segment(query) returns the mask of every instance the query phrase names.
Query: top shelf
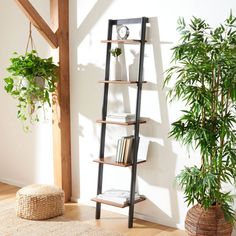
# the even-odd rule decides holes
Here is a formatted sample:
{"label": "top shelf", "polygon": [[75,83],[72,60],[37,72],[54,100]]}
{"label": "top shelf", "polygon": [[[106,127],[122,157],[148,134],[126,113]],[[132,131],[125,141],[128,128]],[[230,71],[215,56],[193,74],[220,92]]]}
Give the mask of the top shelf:
{"label": "top shelf", "polygon": [[[102,43],[113,43],[128,44],[140,44],[141,42],[141,40],[135,39],[127,39],[125,40],[101,40]],[[145,42],[147,42],[146,39]]]}

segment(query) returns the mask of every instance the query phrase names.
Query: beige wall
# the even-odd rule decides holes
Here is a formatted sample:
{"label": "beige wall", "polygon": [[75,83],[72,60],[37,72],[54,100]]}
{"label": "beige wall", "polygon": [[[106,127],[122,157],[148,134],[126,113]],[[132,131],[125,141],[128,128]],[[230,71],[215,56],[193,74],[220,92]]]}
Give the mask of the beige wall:
{"label": "beige wall", "polygon": [[[53,182],[51,140],[51,134],[50,121],[33,127],[31,133],[24,133],[21,122],[17,118],[17,110],[16,106],[17,102],[5,92],[3,78],[7,76],[6,68],[9,64],[9,59],[14,51],[21,53],[25,53],[29,27],[29,22],[25,16],[17,6],[13,0],[0,0],[0,27],[1,31],[0,42],[0,103],[1,110],[0,123],[1,138],[0,136],[0,181],[15,184],[21,186],[33,183],[41,182],[42,183],[51,183]],[[50,52],[48,45],[37,32],[33,30],[33,37],[40,56],[48,56]],[[31,1],[44,16],[46,20],[49,19],[49,1],[38,1]]]}

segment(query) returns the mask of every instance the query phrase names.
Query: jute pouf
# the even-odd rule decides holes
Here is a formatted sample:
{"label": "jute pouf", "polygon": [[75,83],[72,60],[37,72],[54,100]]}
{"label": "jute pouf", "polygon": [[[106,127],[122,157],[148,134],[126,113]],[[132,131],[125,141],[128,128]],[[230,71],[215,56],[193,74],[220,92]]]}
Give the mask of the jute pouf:
{"label": "jute pouf", "polygon": [[16,208],[17,216],[25,219],[36,220],[40,220],[47,219],[58,216],[63,214],[64,210],[64,191],[56,186],[41,184],[33,184],[35,185],[30,185],[22,188],[17,192],[16,197]]}

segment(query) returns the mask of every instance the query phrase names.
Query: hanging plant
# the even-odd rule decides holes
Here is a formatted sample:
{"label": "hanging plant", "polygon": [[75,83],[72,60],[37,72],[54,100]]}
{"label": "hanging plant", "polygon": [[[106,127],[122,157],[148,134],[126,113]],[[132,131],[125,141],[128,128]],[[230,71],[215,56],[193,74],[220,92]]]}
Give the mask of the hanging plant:
{"label": "hanging plant", "polygon": [[[39,110],[43,109],[45,112],[46,106],[51,106],[50,94],[55,92],[56,88],[57,78],[57,70],[58,66],[53,63],[52,56],[46,59],[40,58],[35,50],[30,51],[32,52],[28,52],[24,55],[18,55],[16,52],[14,57],[10,58],[11,65],[7,69],[11,76],[4,78],[5,84],[5,89],[7,93],[8,93],[18,100],[18,108],[17,117],[24,122],[30,121],[32,123],[39,122]],[[25,126],[27,128],[29,127]]]}
{"label": "hanging plant", "polygon": [[[25,55],[20,55],[15,52],[13,57],[9,59],[11,63],[7,69],[10,74],[8,77],[4,78],[5,84],[5,89],[7,93],[8,93],[18,100],[18,106],[17,117],[24,123],[24,127],[27,131],[29,128],[28,123],[35,123],[40,121],[39,114],[41,110],[45,111],[48,106],[51,107],[51,101],[50,94],[54,93],[56,90],[58,66],[53,63],[52,57],[47,58],[43,58],[39,57],[33,40],[31,22],[29,24],[29,34],[26,49]],[[29,46],[31,46],[31,51],[28,51]]]}

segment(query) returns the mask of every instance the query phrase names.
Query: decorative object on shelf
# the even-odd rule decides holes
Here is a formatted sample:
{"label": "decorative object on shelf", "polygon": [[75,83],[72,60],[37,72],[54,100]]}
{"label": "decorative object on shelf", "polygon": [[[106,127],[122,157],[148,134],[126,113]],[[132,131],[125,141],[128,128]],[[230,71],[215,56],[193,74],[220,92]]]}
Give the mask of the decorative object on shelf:
{"label": "decorative object on shelf", "polygon": [[[134,50],[135,49],[131,49],[130,52],[132,54],[133,58],[133,60],[131,64],[129,65],[128,70],[128,80],[131,81],[137,81],[137,76],[138,78],[137,72],[138,74],[139,60],[139,52]],[[145,79],[144,76],[144,66],[143,69],[143,79]]]}
{"label": "decorative object on shelf", "polygon": [[[29,123],[34,123],[40,121],[39,111],[42,110],[45,112],[47,106],[51,106],[51,101],[50,94],[54,93],[56,89],[57,77],[58,66],[53,63],[52,57],[47,58],[43,58],[39,57],[37,51],[33,49],[33,42],[31,32],[31,26],[30,28],[30,34],[27,46],[25,55],[20,55],[14,52],[14,57],[10,58],[11,63],[7,69],[10,74],[8,77],[4,78],[5,84],[5,89],[7,93],[8,93],[18,100],[18,108],[17,117],[23,122],[23,126],[26,131],[29,130]],[[28,52],[29,41],[31,41],[32,50]]]}
{"label": "decorative object on shelf", "polygon": [[113,49],[111,49],[110,53],[111,51],[112,56],[116,57],[117,59],[119,55],[120,56],[122,53],[122,49],[117,47]]}
{"label": "decorative object on shelf", "polygon": [[[130,191],[126,190],[114,189],[110,189],[98,195],[97,198],[98,199],[106,201],[113,202],[119,204],[125,204],[129,203],[130,199]],[[145,196],[138,194],[136,191],[135,194],[135,200],[141,199],[139,198]]]}
{"label": "decorative object on shelf", "polygon": [[108,115],[107,113],[106,120],[107,121],[122,122],[131,122],[135,121],[135,114],[129,113],[109,113]]}
{"label": "decorative object on shelf", "polygon": [[114,59],[115,60],[111,60],[110,71],[110,80],[121,80],[122,71],[121,64],[119,60],[119,57],[122,53],[122,49],[118,47],[111,49],[110,52],[112,55]]}
{"label": "decorative object on shelf", "polygon": [[118,27],[117,25],[117,38],[121,40],[125,40],[128,38],[130,31],[129,33],[129,28],[127,26],[123,25],[119,25]]}
{"label": "decorative object on shelf", "polygon": [[[182,99],[186,104],[184,114],[176,121],[172,125],[170,135],[184,144],[200,149],[201,159],[201,166],[186,167],[177,177],[177,181],[184,190],[186,202],[190,205],[196,202],[200,204],[194,214],[207,214],[219,224],[212,229],[212,235],[222,235],[227,236],[231,235],[233,225],[235,221],[235,213],[232,207],[233,200],[230,191],[224,191],[222,187],[226,184],[236,183],[236,158],[235,149],[236,131],[235,127],[236,123],[235,111],[236,99],[236,82],[235,78],[236,70],[235,64],[236,58],[235,47],[236,49],[236,18],[231,13],[225,23],[214,29],[209,26],[204,20],[194,17],[191,21],[191,25],[186,25],[183,19],[179,20],[179,29],[181,36],[181,43],[173,48],[173,62],[177,63],[168,69],[165,84],[175,81],[175,85],[170,90],[169,95],[171,99]],[[185,220],[186,228],[190,235],[197,235],[195,230],[204,230],[203,221],[192,220],[193,215],[191,209]],[[218,215],[211,210],[215,205],[223,212],[224,217],[218,221],[216,217]],[[189,230],[189,224],[193,224],[191,230]],[[224,228],[227,228],[227,232],[222,233]],[[225,221],[224,225],[221,221]],[[221,222],[224,226],[220,226]],[[215,231],[217,227],[217,234]]]}

